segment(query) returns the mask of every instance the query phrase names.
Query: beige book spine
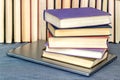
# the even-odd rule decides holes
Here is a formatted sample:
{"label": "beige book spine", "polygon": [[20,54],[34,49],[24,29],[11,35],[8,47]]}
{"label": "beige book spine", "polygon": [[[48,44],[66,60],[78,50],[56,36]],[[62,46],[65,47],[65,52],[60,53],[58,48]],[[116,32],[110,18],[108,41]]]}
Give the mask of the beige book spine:
{"label": "beige book spine", "polygon": [[55,0],[55,9],[61,9],[61,0]]}
{"label": "beige book spine", "polygon": [[102,6],[102,0],[97,0],[97,3],[96,8],[100,10],[101,10]]}
{"label": "beige book spine", "polygon": [[21,2],[20,0],[14,0],[14,42],[21,42],[21,11],[20,13],[21,9],[20,11],[21,5],[20,6]]}
{"label": "beige book spine", "polygon": [[102,9],[103,11],[107,12],[108,6],[108,0],[103,0],[103,4]]}
{"label": "beige book spine", "polygon": [[38,22],[38,18],[37,20],[38,16],[38,0],[31,0],[31,40],[32,42],[37,41],[38,37],[37,39],[37,35],[38,31],[37,33]]}
{"label": "beige book spine", "polygon": [[115,5],[115,0],[109,0],[109,4],[108,8],[109,10],[108,11],[111,15],[111,24],[110,25],[112,26],[110,39],[109,40],[110,42],[114,42],[115,40],[114,36],[115,38],[115,25],[114,21],[115,17],[114,11]]}
{"label": "beige book spine", "polygon": [[0,0],[0,43],[3,43],[4,41],[4,0]]}
{"label": "beige book spine", "polygon": [[65,8],[70,8],[71,6],[71,0],[63,0],[62,7]]}
{"label": "beige book spine", "polygon": [[95,8],[96,0],[90,0],[89,5],[91,7]]}
{"label": "beige book spine", "polygon": [[12,30],[13,32],[12,27],[12,0],[6,0],[6,14],[5,12],[6,20],[6,31],[5,29],[6,35],[6,43],[11,43],[12,41]]}
{"label": "beige book spine", "polygon": [[120,0],[116,0],[116,11],[115,9],[116,13],[115,16],[116,14],[116,16],[115,20],[116,18],[115,22],[116,21],[115,25],[116,24],[115,28],[116,26],[116,43],[119,43],[120,41]]}
{"label": "beige book spine", "polygon": [[22,0],[22,41],[25,42],[30,42],[30,0]]}
{"label": "beige book spine", "polygon": [[80,5],[80,7],[88,7],[88,0],[81,0]]}
{"label": "beige book spine", "polygon": [[72,8],[78,8],[79,6],[79,0],[72,0]]}
{"label": "beige book spine", "polygon": [[54,9],[54,0],[47,0],[47,9]]}
{"label": "beige book spine", "polygon": [[40,39],[45,40],[46,40],[46,21],[45,23],[43,16],[44,18],[44,10],[46,10],[46,0],[39,0],[39,28],[38,26],[39,30],[39,40],[42,40]]}

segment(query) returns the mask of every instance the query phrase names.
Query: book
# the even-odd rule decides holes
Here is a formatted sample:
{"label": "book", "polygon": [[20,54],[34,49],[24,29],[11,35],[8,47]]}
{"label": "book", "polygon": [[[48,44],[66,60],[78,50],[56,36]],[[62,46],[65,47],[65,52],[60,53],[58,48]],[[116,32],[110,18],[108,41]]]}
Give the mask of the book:
{"label": "book", "polygon": [[0,0],[0,43],[4,43],[4,8],[5,10],[4,5],[4,0]]}
{"label": "book", "polygon": [[108,0],[103,0],[102,10],[107,12],[108,10]]}
{"label": "book", "polygon": [[38,32],[37,27],[38,29],[38,0],[31,0],[30,2],[31,10],[30,8],[31,13],[30,11],[31,17],[31,23],[30,21],[31,27],[31,33],[30,31],[31,35],[31,42],[37,41],[38,39],[38,35],[37,37]]}
{"label": "book", "polygon": [[[111,67],[109,66],[108,65],[108,64],[114,61],[117,57],[116,55],[108,53],[108,55],[107,59],[104,60],[92,68],[88,69],[90,68],[86,68],[79,66],[77,66],[69,64],[55,60],[42,57],[43,51],[44,47],[45,48],[44,44],[45,46],[45,41],[41,40],[38,40],[38,41],[30,43],[24,45],[13,49],[8,51],[7,56],[17,58],[28,61],[42,65],[44,65],[48,67],[51,67],[51,69],[58,69],[58,71],[61,70],[77,74],[86,76],[90,76],[91,75],[99,70],[102,70],[103,67]],[[33,47],[36,45],[37,47]],[[31,55],[31,53],[33,54],[35,55]],[[37,50],[35,49],[37,48]],[[31,47],[33,48],[30,48]]]}
{"label": "book", "polygon": [[80,3],[80,7],[88,7],[88,4],[89,0],[81,0]]}
{"label": "book", "polygon": [[62,0],[62,8],[70,8],[71,6],[71,0]]}
{"label": "book", "polygon": [[93,37],[52,37],[48,38],[48,43],[49,47],[54,48],[107,48],[107,44],[108,36],[103,36],[99,37],[101,36],[98,37],[94,36],[96,37],[91,36]]}
{"label": "book", "polygon": [[21,0],[14,0],[14,42],[21,42]]}
{"label": "book", "polygon": [[108,7],[108,11],[111,15],[111,24],[110,25],[112,26],[111,33],[112,34],[109,39],[109,42],[115,42],[115,21],[114,23],[115,19],[115,0],[108,0],[108,5],[109,3]]}
{"label": "book", "polygon": [[111,32],[111,26],[109,25],[103,25],[95,26],[91,26],[87,27],[89,26],[84,27],[72,28],[58,28],[52,25],[50,25],[49,24],[48,29],[52,35],[56,37],[59,36],[67,36],[65,37],[70,36],[100,36],[105,35],[109,35],[111,34],[110,30]]}
{"label": "book", "polygon": [[76,48],[72,49],[60,48],[51,48],[48,46],[47,45],[45,51],[48,52],[50,52],[58,54],[62,54],[76,56],[84,57],[91,58],[99,58],[99,59],[103,57],[104,53],[108,50],[105,48],[84,48],[74,49]]}
{"label": "book", "polygon": [[60,0],[55,0],[55,9],[61,9],[62,8],[61,4],[62,6],[62,1]]}
{"label": "book", "polygon": [[97,0],[97,3],[96,8],[100,10],[102,9],[102,0]]}
{"label": "book", "polygon": [[61,9],[54,9],[56,10],[52,9],[53,10],[49,9],[51,10],[45,10],[44,15],[45,22],[46,21],[50,23],[59,28],[66,28],[81,27],[87,26],[100,25],[107,24],[111,23],[110,18],[110,14],[106,12],[93,8],[89,7],[89,8],[84,7],[86,8],[77,8]]}
{"label": "book", "polygon": [[[39,2],[39,10],[38,8],[39,14],[39,20],[38,18],[39,22],[39,28],[38,26],[39,34],[38,32],[39,37],[39,41],[40,40],[43,39],[41,40],[46,40],[46,23],[43,19],[44,14],[44,10],[46,10],[46,8],[47,4],[46,6],[47,2],[46,0],[38,0]],[[49,1],[51,0],[47,0]]]}
{"label": "book", "polygon": [[96,0],[89,0],[89,7],[91,7],[95,8],[96,6]]}
{"label": "book", "polygon": [[13,26],[13,19],[12,12],[13,14],[12,9],[13,11],[12,4],[12,0],[6,0],[5,3],[5,9],[6,7],[5,11],[6,9],[5,14],[5,19],[6,17],[5,22],[5,26],[6,24],[5,29],[5,36],[6,34],[5,39],[6,43],[12,43],[13,35],[12,36]]}
{"label": "book", "polygon": [[47,9],[54,9],[54,2],[55,4],[54,0],[47,0]]}
{"label": "book", "polygon": [[43,51],[43,56],[42,54],[43,57],[55,60],[67,63],[75,65],[84,67],[88,68],[92,68],[93,67],[99,63],[106,59],[108,54],[106,52],[102,59],[96,59],[90,58],[78,57],[66,55],[53,53],[51,52]]}
{"label": "book", "polygon": [[120,24],[120,21],[119,23],[120,19],[120,8],[119,10],[120,5],[120,1],[118,0],[116,0],[116,2],[115,9],[116,7],[115,13],[116,17],[115,15],[115,21],[116,27],[115,25],[116,29],[115,31],[116,37],[115,35],[116,38],[115,39],[116,41],[114,42],[119,43],[120,41],[120,26],[119,28]]}
{"label": "book", "polygon": [[[70,72],[81,75],[87,76],[91,76],[91,75],[104,67],[115,60],[117,57],[116,55],[112,54],[108,54],[108,58],[104,60],[92,68],[87,68],[79,66],[74,66],[76,65],[69,64],[62,62],[54,60],[48,58],[44,58],[44,56],[41,61],[47,62],[48,63],[38,62],[31,59],[29,59],[23,58],[26,60],[38,63],[41,63],[48,66],[62,70],[69,72]],[[17,56],[13,54],[11,54],[12,56],[19,57],[19,55]],[[22,56],[21,58],[23,59]]]}
{"label": "book", "polygon": [[79,8],[79,0],[72,0],[72,8]]}
{"label": "book", "polygon": [[30,0],[22,0],[22,42],[30,42]]}

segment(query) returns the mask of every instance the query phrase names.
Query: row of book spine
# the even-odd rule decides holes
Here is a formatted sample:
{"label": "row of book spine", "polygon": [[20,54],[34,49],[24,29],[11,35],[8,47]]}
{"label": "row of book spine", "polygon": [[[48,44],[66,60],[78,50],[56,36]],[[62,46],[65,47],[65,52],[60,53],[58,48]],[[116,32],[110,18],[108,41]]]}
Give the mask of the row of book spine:
{"label": "row of book spine", "polygon": [[111,40],[109,40],[114,42],[114,30],[115,32],[114,25],[114,0],[0,0],[0,12],[1,10],[0,17],[1,15],[0,23],[1,27],[0,25],[0,43],[4,43],[4,42],[8,43],[17,42],[31,42],[36,41],[41,39],[46,40],[46,28],[47,24],[46,23],[43,19],[43,11],[46,9],[53,9],[70,8],[87,7],[92,7],[105,11],[110,12],[112,15],[112,21],[111,26],[112,24],[112,30],[111,30],[113,35],[111,36]]}

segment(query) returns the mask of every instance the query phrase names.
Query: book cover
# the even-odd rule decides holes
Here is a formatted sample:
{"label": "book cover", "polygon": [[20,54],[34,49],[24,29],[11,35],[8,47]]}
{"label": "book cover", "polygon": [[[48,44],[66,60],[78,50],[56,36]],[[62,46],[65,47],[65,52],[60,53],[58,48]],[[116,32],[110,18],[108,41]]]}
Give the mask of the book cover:
{"label": "book cover", "polygon": [[4,0],[0,0],[0,43],[4,43],[4,8],[5,10],[4,5]]}
{"label": "book cover", "polygon": [[[90,8],[77,8],[61,9],[55,9],[45,10],[44,15],[44,19],[48,22],[52,24],[57,27],[62,28],[78,27],[83,26],[91,26],[96,25],[109,24],[111,22],[110,19],[110,14],[106,12],[93,8],[89,7]],[[84,19],[84,23],[83,21]]]}
{"label": "book cover", "polygon": [[49,24],[51,25],[48,25],[48,29],[50,32],[54,37],[65,36],[97,36],[110,35],[111,33],[111,26],[110,25],[106,25],[92,26],[81,27],[75,28],[58,28],[53,25]]}

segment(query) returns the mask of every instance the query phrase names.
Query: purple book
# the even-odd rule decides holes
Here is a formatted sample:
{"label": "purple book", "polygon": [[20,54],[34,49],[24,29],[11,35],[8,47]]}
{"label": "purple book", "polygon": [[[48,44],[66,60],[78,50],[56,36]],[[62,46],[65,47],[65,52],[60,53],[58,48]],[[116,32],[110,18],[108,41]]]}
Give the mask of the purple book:
{"label": "purple book", "polygon": [[90,8],[84,7],[86,8],[77,8],[61,9],[53,9],[45,10],[44,14],[45,12],[44,18],[46,21],[58,27],[59,28],[67,28],[78,27],[83,26],[81,27],[87,26],[98,25],[109,24],[111,22],[110,19],[110,13],[105,12],[94,8],[88,7]]}

